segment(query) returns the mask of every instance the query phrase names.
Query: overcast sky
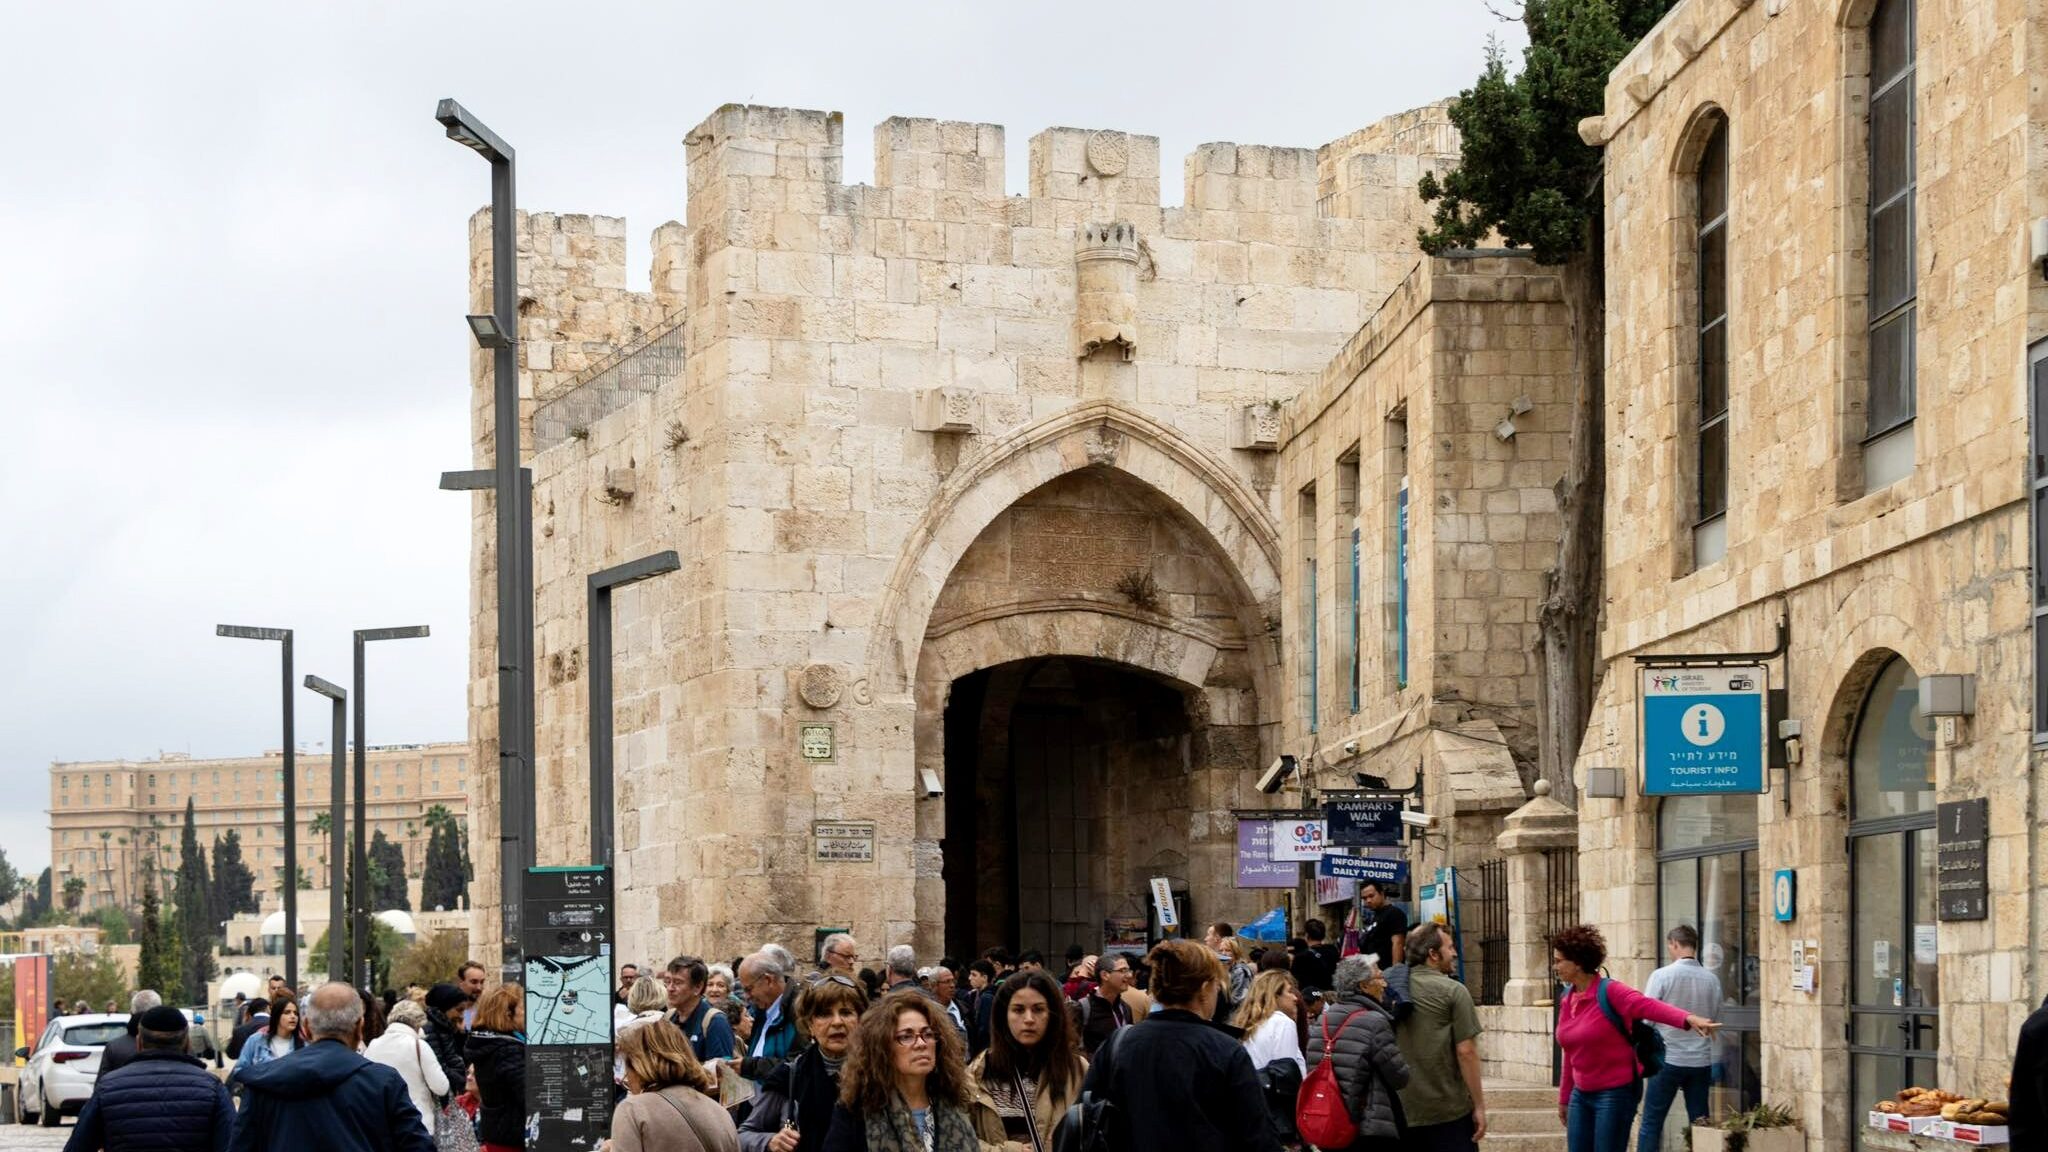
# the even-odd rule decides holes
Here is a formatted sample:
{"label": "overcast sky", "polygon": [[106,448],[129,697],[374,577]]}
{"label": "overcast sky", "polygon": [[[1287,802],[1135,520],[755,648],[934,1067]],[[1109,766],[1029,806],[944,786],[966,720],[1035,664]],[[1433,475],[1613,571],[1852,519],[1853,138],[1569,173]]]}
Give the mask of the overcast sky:
{"label": "overcast sky", "polygon": [[[844,111],[848,181],[872,177],[872,125],[894,114],[1004,123],[1012,193],[1023,191],[1028,137],[1051,124],[1160,135],[1168,199],[1180,200],[1179,157],[1208,140],[1314,147],[1384,115],[1454,93],[1476,76],[1488,34],[1521,43],[1476,0],[1318,3],[1032,4],[37,4],[8,2],[0,59],[0,385],[0,656],[0,847],[27,873],[48,864],[47,767],[52,760],[254,753],[280,744],[278,646],[214,638],[219,621],[296,628],[299,672],[346,683],[351,629],[425,622],[433,638],[371,648],[368,737],[374,744],[464,737],[469,498],[435,491],[439,470],[467,466],[466,217],[488,197],[486,166],[445,138],[431,116],[437,97],[456,96],[517,148],[522,207],[627,216],[633,282],[645,287],[648,232],[684,214],[683,134],[727,100]],[[329,730],[325,700],[298,691],[298,736],[309,749]]]}

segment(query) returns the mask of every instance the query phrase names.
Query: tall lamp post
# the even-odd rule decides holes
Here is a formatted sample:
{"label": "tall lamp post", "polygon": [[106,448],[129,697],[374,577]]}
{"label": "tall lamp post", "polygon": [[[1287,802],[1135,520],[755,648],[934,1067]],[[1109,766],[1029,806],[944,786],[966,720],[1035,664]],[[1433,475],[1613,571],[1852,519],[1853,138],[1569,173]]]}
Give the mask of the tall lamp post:
{"label": "tall lamp post", "polygon": [[[330,832],[330,845],[341,845],[346,826],[345,785],[347,770],[347,690],[312,674],[304,678],[304,687],[331,699],[332,705]],[[328,979],[345,979],[347,968],[344,926],[347,922],[343,897],[344,885],[338,881],[338,869],[330,868],[328,934]]]}
{"label": "tall lamp post", "polygon": [[296,992],[298,985],[298,931],[297,900],[295,735],[293,689],[293,630],[287,629],[228,625],[217,625],[216,634],[221,637],[282,642],[282,732],[283,784],[282,788],[284,873],[283,907],[284,923],[284,976],[287,986]]}
{"label": "tall lamp post", "polygon": [[353,634],[354,752],[354,815],[351,883],[353,904],[351,961],[360,987],[369,992],[368,941],[371,897],[368,888],[366,829],[366,792],[365,644],[370,642],[428,637],[429,627],[422,625],[357,630]]}
{"label": "tall lamp post", "polygon": [[494,433],[493,488],[495,492],[499,757],[502,962],[509,972],[516,965],[524,868],[533,860],[533,691],[530,614],[532,598],[530,500],[520,500],[520,436],[516,370],[516,211],[514,150],[453,99],[442,99],[435,115],[450,137],[488,160],[492,175],[493,276],[492,313],[466,317],[479,345],[492,351],[494,371]]}
{"label": "tall lamp post", "polygon": [[614,739],[612,649],[612,592],[617,588],[680,568],[678,554],[670,549],[591,574],[588,583],[588,654],[590,810],[592,864],[609,867],[613,859],[615,818],[613,749]]}

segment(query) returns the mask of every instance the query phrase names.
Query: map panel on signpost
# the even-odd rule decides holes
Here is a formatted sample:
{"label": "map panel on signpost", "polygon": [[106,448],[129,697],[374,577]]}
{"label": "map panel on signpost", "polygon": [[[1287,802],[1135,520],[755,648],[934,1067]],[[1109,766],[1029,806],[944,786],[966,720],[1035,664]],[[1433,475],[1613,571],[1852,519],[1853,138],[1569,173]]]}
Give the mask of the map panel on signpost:
{"label": "map panel on signpost", "polygon": [[532,1152],[595,1152],[608,1136],[612,1083],[613,916],[610,873],[603,867],[529,868],[525,882],[522,944],[526,1015],[526,1148]]}

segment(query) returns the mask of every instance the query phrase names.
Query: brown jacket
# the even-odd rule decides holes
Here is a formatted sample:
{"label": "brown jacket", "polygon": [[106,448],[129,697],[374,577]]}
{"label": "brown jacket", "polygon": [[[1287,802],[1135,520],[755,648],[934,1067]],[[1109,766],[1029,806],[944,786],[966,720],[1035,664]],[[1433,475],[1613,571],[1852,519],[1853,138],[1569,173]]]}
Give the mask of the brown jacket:
{"label": "brown jacket", "polygon": [[[982,1053],[968,1067],[971,1095],[968,1111],[984,1147],[1002,1148],[1008,1139],[994,1100],[982,1082],[988,1053]],[[1081,1077],[1085,1075],[1086,1063],[1083,1059],[1080,1073],[1056,1101],[1049,1082],[1038,1085],[1033,1111],[1045,1152],[1050,1152],[1056,1127],[1070,1105],[1080,1099]],[[1028,1141],[1018,1141],[1028,1148]]]}
{"label": "brown jacket", "polygon": [[741,1152],[736,1129],[728,1113],[715,1099],[687,1086],[673,1085],[658,1092],[646,1092],[629,1095],[614,1111],[611,1128],[611,1152]]}

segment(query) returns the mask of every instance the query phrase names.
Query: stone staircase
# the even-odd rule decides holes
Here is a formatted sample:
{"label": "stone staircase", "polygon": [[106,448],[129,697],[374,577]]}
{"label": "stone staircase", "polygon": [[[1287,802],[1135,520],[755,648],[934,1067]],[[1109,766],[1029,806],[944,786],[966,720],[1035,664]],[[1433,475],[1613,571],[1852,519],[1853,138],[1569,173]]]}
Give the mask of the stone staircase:
{"label": "stone staircase", "polygon": [[1484,1152],[1565,1152],[1564,1128],[1557,1118],[1557,1090],[1549,1085],[1489,1080],[1484,1086],[1488,1115],[1488,1134],[1480,1146]]}

